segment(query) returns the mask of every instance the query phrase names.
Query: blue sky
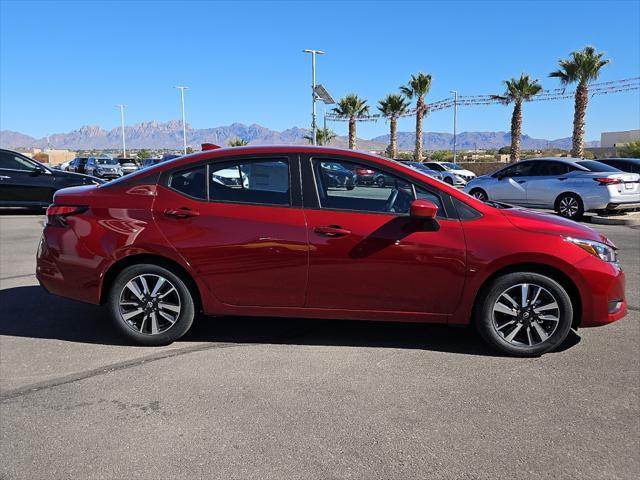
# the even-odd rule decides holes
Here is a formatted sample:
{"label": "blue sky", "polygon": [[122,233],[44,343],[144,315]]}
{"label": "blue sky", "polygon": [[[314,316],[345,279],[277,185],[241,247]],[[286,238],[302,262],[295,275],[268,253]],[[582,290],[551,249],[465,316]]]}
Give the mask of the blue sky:
{"label": "blue sky", "polygon": [[[453,88],[466,95],[502,92],[502,80],[527,72],[548,88],[558,88],[557,80],[546,77],[569,52],[592,44],[614,61],[602,71],[601,81],[640,76],[640,5],[639,1],[471,2],[348,2],[66,1],[0,1],[0,128],[18,131],[38,137],[91,124],[109,129],[120,125],[116,103],[127,103],[126,123],[180,118],[179,92],[172,87],[181,83],[191,87],[186,96],[187,122],[197,129],[239,122],[254,123],[280,130],[293,126],[308,127],[310,120],[310,58],[300,50],[313,47],[328,52],[318,59],[318,78],[336,98],[354,91],[376,106],[377,100],[407,81],[411,73],[425,71],[434,76],[429,101],[445,98]],[[638,91],[593,97],[588,108],[586,139],[598,139],[601,131],[640,128],[640,95]],[[572,135],[573,100],[525,104],[523,132],[538,138],[558,138]],[[458,131],[492,131],[509,129],[511,107],[460,107]],[[452,131],[452,111],[435,112],[426,121],[428,131]],[[382,122],[359,124],[359,136],[367,138],[386,133],[389,127]],[[413,130],[412,118],[400,121],[400,130]],[[346,125],[338,122],[331,127],[341,134],[346,132]]]}

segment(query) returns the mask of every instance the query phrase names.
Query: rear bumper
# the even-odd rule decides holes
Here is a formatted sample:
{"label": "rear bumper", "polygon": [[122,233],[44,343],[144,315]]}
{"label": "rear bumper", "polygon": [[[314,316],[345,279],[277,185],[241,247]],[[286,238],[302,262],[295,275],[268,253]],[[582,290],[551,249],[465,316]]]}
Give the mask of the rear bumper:
{"label": "rear bumper", "polygon": [[640,202],[634,202],[636,201],[632,202],[613,202],[608,204],[606,208],[609,210],[620,210],[635,209],[639,209],[640,207]]}
{"label": "rear bumper", "polygon": [[[88,303],[96,304],[100,302],[99,288],[100,284],[97,266],[101,263],[101,259],[96,257],[83,247],[73,231],[68,228],[47,226],[40,241],[37,253],[36,277],[41,286],[49,293]],[[68,256],[65,252],[75,252]]]}

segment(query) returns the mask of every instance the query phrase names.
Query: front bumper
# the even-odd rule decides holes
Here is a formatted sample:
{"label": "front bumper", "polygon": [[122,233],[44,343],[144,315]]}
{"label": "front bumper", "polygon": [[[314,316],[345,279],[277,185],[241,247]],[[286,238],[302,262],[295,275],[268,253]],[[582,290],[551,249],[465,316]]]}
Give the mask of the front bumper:
{"label": "front bumper", "polygon": [[605,262],[595,257],[591,256],[575,264],[577,271],[581,273],[581,282],[577,283],[582,302],[581,327],[594,327],[609,324],[624,317],[627,312],[627,303],[625,293],[625,274],[618,264]]}

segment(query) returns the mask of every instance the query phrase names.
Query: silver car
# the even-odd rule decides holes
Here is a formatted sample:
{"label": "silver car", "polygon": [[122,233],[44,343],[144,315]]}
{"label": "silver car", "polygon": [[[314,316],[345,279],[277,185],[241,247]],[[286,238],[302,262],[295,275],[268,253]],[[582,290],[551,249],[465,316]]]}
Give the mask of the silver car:
{"label": "silver car", "polygon": [[572,219],[579,219],[585,211],[623,210],[640,207],[640,175],[633,173],[627,173],[596,161],[571,158],[542,158],[522,161],[503,168],[492,174],[479,177],[469,182],[463,190],[483,201],[492,200],[530,207],[553,209],[563,216]]}
{"label": "silver car", "polygon": [[468,181],[476,177],[475,173],[464,169],[458,165],[450,162],[441,162],[430,161],[423,163],[426,167],[431,169],[440,173],[444,182],[457,187],[464,187]]}
{"label": "silver car", "polygon": [[89,157],[85,167],[85,173],[99,178],[112,179],[123,176],[123,171],[117,159],[108,157]]}

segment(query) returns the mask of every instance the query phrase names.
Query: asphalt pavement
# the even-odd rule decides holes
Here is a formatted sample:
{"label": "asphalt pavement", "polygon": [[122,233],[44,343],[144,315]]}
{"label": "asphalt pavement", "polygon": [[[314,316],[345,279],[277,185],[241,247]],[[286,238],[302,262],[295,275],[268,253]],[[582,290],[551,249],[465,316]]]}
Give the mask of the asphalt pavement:
{"label": "asphalt pavement", "polygon": [[259,318],[200,318],[186,338],[165,348],[130,347],[115,334],[103,309],[52,296],[40,289],[34,277],[35,252],[42,227],[43,216],[1,214],[0,223],[0,479],[155,479],[206,478],[239,479],[421,478],[470,479],[520,478],[633,479],[640,477],[640,294],[640,229],[619,226],[594,226],[621,247],[620,258],[628,277],[629,316],[610,326],[573,332],[559,351],[532,360],[502,357],[485,347],[473,331],[430,325]]}

